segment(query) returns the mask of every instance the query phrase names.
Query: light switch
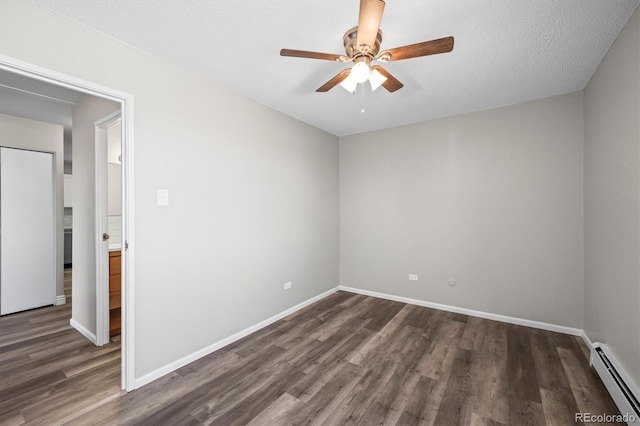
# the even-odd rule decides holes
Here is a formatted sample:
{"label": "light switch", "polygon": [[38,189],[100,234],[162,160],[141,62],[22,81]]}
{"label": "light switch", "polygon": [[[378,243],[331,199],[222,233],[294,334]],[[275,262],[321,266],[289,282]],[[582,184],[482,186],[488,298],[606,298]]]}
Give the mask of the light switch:
{"label": "light switch", "polygon": [[169,197],[168,190],[166,189],[158,189],[157,192],[157,204],[160,206],[165,206],[169,204]]}

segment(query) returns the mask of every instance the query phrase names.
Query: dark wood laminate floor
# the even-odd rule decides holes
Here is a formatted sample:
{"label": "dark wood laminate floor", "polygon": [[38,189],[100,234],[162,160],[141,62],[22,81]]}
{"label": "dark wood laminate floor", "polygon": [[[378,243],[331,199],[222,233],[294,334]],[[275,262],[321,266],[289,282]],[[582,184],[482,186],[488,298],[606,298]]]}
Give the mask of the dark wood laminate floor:
{"label": "dark wood laminate floor", "polygon": [[71,314],[71,268],[65,271],[65,294],[68,304],[42,308],[0,317],[0,425],[38,424],[45,425],[62,423],[120,395],[120,344],[117,340],[98,348],[69,325]]}
{"label": "dark wood laminate floor", "polygon": [[343,292],[338,292],[233,344],[176,371],[146,386],[103,405],[71,422],[76,425],[111,424],[178,425],[384,424],[487,425],[573,425],[575,412],[617,413],[616,408],[587,361],[588,351],[580,338]]}

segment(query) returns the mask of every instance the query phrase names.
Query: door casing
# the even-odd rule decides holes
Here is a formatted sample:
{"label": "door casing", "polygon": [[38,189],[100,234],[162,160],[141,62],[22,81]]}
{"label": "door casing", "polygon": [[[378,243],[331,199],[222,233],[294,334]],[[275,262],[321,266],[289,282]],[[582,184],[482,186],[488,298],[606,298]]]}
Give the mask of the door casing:
{"label": "door casing", "polygon": [[[108,189],[107,185],[108,175],[108,128],[121,122],[121,112],[117,111],[99,120],[95,124],[95,204],[96,244],[95,250],[96,258],[96,345],[101,346],[108,343],[110,338],[109,297],[109,241],[104,239],[100,236],[108,231]],[[120,193],[124,195],[122,188]]]}

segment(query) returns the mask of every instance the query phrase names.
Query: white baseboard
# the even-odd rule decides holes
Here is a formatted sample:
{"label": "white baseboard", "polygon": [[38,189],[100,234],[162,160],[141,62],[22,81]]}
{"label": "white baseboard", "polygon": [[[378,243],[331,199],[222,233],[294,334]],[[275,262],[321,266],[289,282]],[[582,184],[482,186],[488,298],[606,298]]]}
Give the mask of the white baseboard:
{"label": "white baseboard", "polygon": [[[339,286],[298,304],[286,310],[199,350],[135,379],[135,385],[136,389],[203,357],[269,325],[293,313],[338,291],[343,291],[405,303],[487,319],[582,337],[590,350],[601,344],[592,342],[584,330],[570,327],[485,312],[393,295],[344,286]],[[612,362],[635,393],[638,396],[638,388],[615,358],[611,355]],[[71,325],[95,344],[97,337],[71,318]]]}
{"label": "white baseboard", "polygon": [[57,306],[66,304],[66,296],[64,295],[57,295],[55,301],[55,305]]}
{"label": "white baseboard", "polygon": [[301,309],[326,297],[338,291],[338,287],[336,287],[300,303],[286,310],[256,324],[212,344],[155,370],[140,377],[135,379],[135,387],[136,389],[149,383],[184,366],[201,358],[269,325]]}
{"label": "white baseboard", "polygon": [[577,336],[583,336],[583,330],[575,328],[520,318],[507,316],[457,307],[405,297],[370,291],[351,287],[339,286],[338,289],[344,291],[385,299],[420,306],[451,312],[482,318],[535,328]]}
{"label": "white baseboard", "polygon": [[88,329],[72,318],[70,321],[70,325],[74,328],[89,340],[95,345],[97,341],[96,335],[90,331]]}

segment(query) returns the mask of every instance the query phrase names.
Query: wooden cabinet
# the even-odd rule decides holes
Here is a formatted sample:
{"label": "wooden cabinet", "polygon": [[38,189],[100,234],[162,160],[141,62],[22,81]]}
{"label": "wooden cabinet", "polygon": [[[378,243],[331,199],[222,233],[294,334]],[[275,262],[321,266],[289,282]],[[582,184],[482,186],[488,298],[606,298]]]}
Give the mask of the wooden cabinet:
{"label": "wooden cabinet", "polygon": [[109,321],[110,336],[114,336],[120,334],[121,330],[121,251],[116,251],[114,252],[109,252],[109,305],[110,323]]}

